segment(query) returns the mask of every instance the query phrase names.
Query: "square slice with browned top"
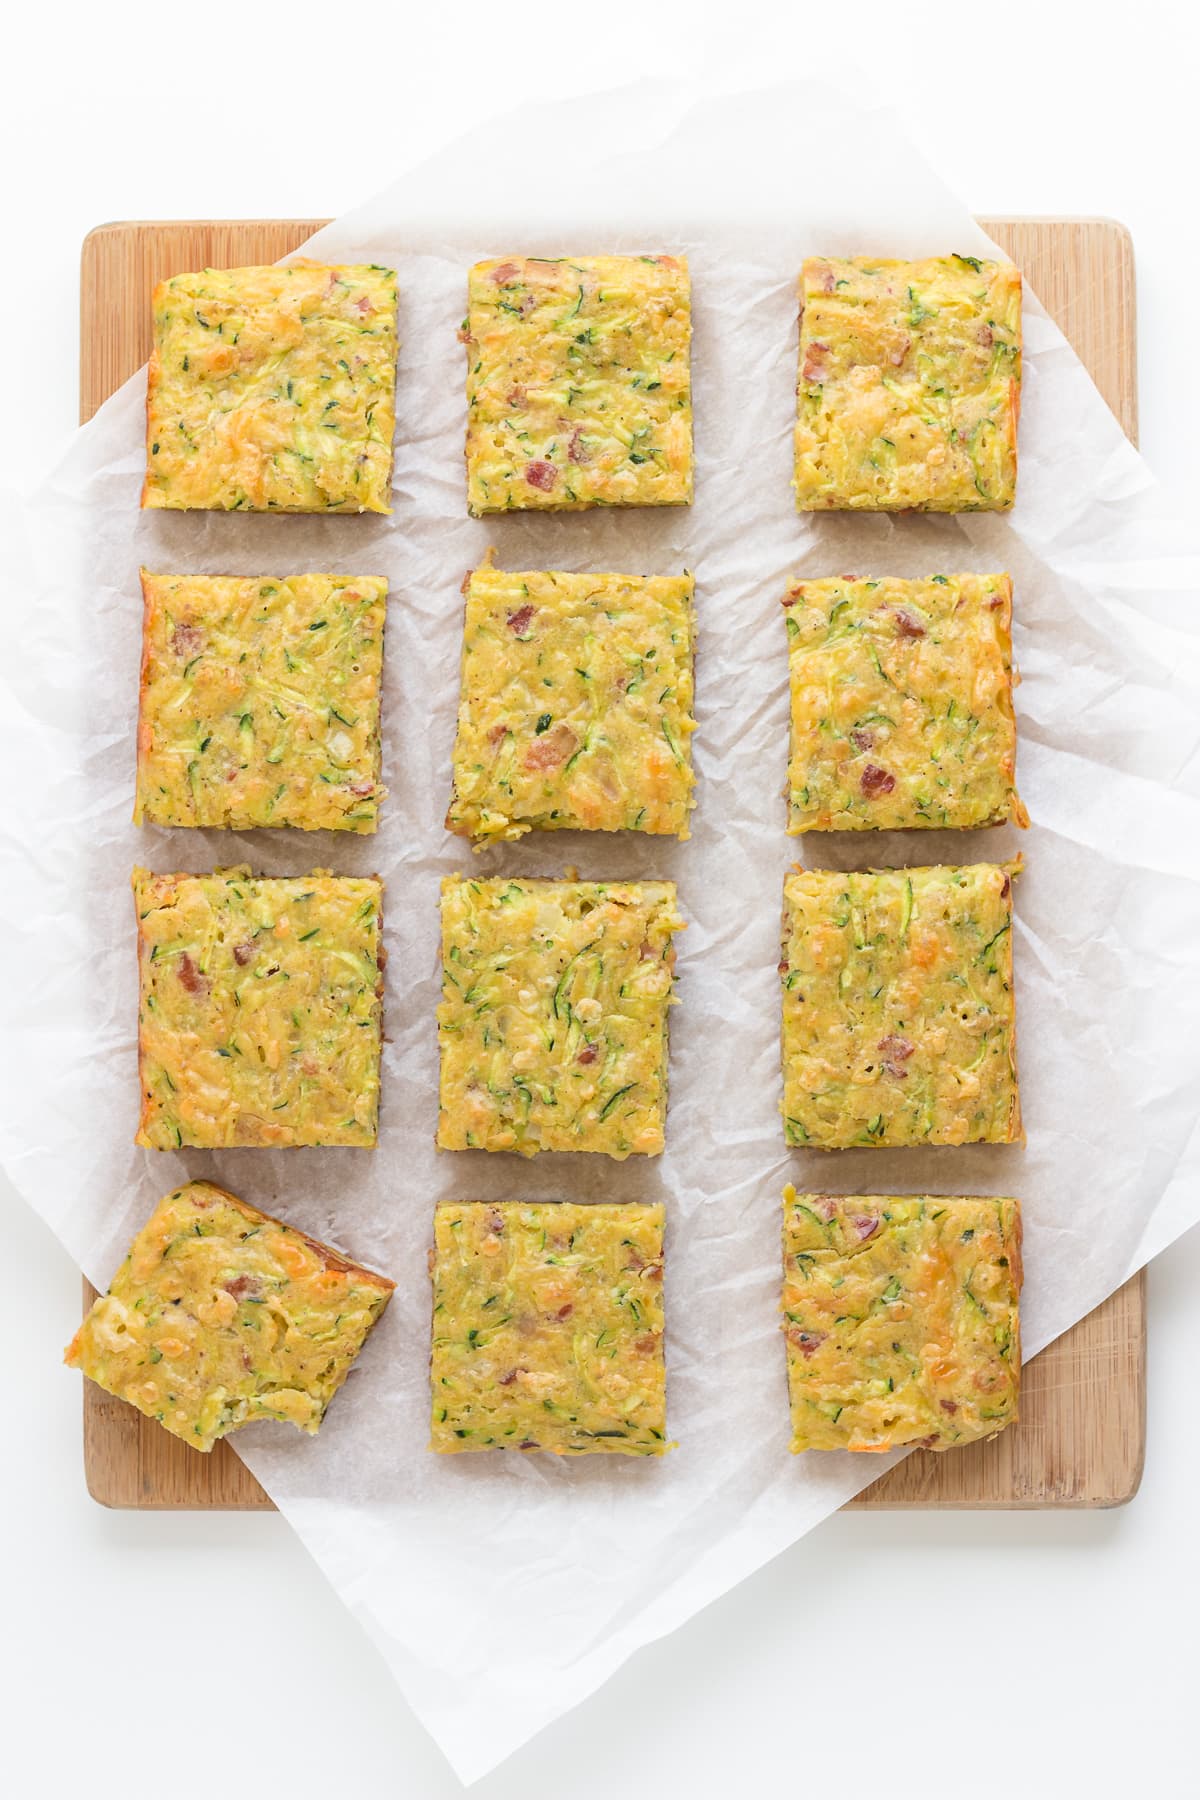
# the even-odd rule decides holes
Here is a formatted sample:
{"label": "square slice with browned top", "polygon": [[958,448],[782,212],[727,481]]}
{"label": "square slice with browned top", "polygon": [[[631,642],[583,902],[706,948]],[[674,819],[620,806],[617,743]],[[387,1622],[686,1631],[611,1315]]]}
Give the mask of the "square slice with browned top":
{"label": "square slice with browned top", "polygon": [[621,1160],[632,1154],[657,1155],[663,1150],[667,1097],[668,1009],[672,1001],[673,935],[683,928],[673,883],[476,879],[457,876],[442,881],[443,998],[438,1009],[440,1057],[439,1148],[454,1150],[595,1152]]}
{"label": "square slice with browned top", "polygon": [[795,582],[785,597],[791,689],[791,745],[788,778],[789,832],[973,827],[1029,821],[1015,788],[1016,733],[1011,635],[1012,585],[1010,576],[965,574],[918,579],[837,577]]}
{"label": "square slice with browned top", "polygon": [[667,1449],[662,1294],[664,1208],[660,1204],[438,1204],[434,1222],[432,1356],[432,1449],[443,1453],[508,1448],[568,1455],[594,1453],[653,1456]]}
{"label": "square slice with browned top", "polygon": [[469,512],[476,516],[518,509],[574,510],[595,506],[658,506],[690,503],[693,483],[692,414],[690,375],[691,305],[687,262],[669,255],[601,256],[553,259],[517,256],[480,262],[471,269],[463,335],[468,354],[466,456]]}
{"label": "square slice with browned top", "polygon": [[1019,862],[844,872],[797,869],[785,879],[782,976],[783,1109],[786,1140],[817,1149],[1020,1141],[1022,1134],[1017,1082],[1012,949],[1012,884]]}
{"label": "square slice with browned top", "polygon": [[460,703],[447,827],[482,844],[543,829],[630,830],[687,837],[693,785],[690,740],[693,729],[693,581],[690,575],[661,577],[498,571],[488,561],[467,578]]}
{"label": "square slice with browned top", "polygon": [[135,823],[238,829],[284,827],[374,832],[383,791],[380,776],[380,687],[387,582],[381,578],[319,574],[245,578],[155,574],[142,570],[144,613]]}
{"label": "square slice with browned top", "polygon": [[197,875],[133,872],[140,988],[138,1053],[143,1106],[136,1141],[151,1148],[254,1146],[373,1146],[377,1137],[382,1019],[381,882],[375,878],[336,877],[323,870],[298,878],[255,878],[243,867]]}
{"label": "square slice with browned top", "polygon": [[800,1195],[789,1185],[784,1192],[783,1234],[784,1278],[782,1303],[794,1452],[809,1450],[888,1451],[908,1444],[942,1450],[993,1436],[1017,1418],[1020,1372],[1019,1297],[1022,1279],[1020,1207],[1014,1199]]}
{"label": "square slice with browned top", "polygon": [[96,1299],[64,1358],[110,1394],[127,1401],[193,1447],[205,1452],[231,1431],[263,1419],[277,1419],[313,1435],[393,1293],[394,1283],[205,1181],[193,1181],[165,1196],[137,1236],[106,1294]]}
{"label": "square slice with browned top", "polygon": [[153,341],[147,392],[147,471],[141,499],[143,508],[305,512],[390,513],[397,341],[397,287],[395,271],[375,266],[326,266],[300,259],[288,265],[188,272],[158,283],[153,295]]}
{"label": "square slice with browned top", "polygon": [[1021,277],[1015,267],[974,257],[953,255],[912,262],[873,258],[811,258],[804,263],[800,284],[800,366],[795,453],[795,489],[799,511],[858,509],[960,512],[1009,509],[1015,499],[1021,368]]}

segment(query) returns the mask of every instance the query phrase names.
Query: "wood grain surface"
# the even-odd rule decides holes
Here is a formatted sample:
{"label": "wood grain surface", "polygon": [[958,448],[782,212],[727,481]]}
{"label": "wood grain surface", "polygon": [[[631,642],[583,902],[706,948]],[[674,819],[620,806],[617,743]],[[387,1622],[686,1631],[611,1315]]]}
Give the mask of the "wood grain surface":
{"label": "wood grain surface", "polygon": [[[1145,1439],[1145,1291],[1140,1274],[1025,1368],[1020,1423],[991,1442],[948,1453],[915,1452],[850,1503],[852,1507],[1024,1508],[1113,1506],[1129,1501],[1140,1483]],[[150,292],[156,281],[183,270],[273,262],[298,246],[325,221],[125,222],[101,226],[86,238],[81,261],[81,420],[86,422],[109,395],[148,358],[151,337]],[[981,222],[1018,265],[1071,341],[1124,430],[1136,441],[1137,409],[1134,262],[1126,229],[1108,219],[1002,219]],[[131,1407],[84,1383],[84,1462],[89,1491],[96,1500],[112,1507],[262,1509],[272,1504],[227,1442],[206,1456],[192,1450]],[[85,1282],[84,1303],[90,1306],[95,1291]]]}

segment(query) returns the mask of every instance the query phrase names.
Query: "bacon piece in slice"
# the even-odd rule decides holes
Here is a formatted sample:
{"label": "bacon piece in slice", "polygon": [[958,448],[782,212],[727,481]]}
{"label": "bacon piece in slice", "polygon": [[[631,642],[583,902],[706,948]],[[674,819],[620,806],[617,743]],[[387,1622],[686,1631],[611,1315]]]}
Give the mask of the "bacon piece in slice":
{"label": "bacon piece in slice", "polygon": [[207,995],[209,984],[188,953],[184,952],[180,957],[177,972],[179,981],[188,993],[195,995]]}
{"label": "bacon piece in slice", "polygon": [[201,631],[190,623],[179,623],[174,628],[171,641],[174,652],[188,661],[203,649],[205,640]]}
{"label": "bacon piece in slice", "polygon": [[890,1075],[899,1079],[907,1079],[907,1073],[904,1065],[915,1052],[915,1046],[904,1037],[894,1034],[889,1034],[879,1041],[878,1048],[881,1054],[883,1069]]}
{"label": "bacon piece in slice", "polygon": [[896,785],[894,776],[888,771],[874,764],[867,764],[860,775],[860,789],[870,799],[893,791]]}
{"label": "bacon piece in slice", "polygon": [[813,342],[808,346],[802,370],[803,377],[806,381],[823,382],[828,372],[825,359],[829,353],[829,346],[820,342]]}
{"label": "bacon piece in slice", "polygon": [[551,492],[557,481],[558,471],[550,462],[539,459],[530,462],[525,469],[525,479],[529,485],[543,492]]}
{"label": "bacon piece in slice", "polygon": [[552,769],[560,766],[569,760],[579,746],[579,739],[569,726],[560,723],[527,747],[523,760],[524,767],[531,771]]}

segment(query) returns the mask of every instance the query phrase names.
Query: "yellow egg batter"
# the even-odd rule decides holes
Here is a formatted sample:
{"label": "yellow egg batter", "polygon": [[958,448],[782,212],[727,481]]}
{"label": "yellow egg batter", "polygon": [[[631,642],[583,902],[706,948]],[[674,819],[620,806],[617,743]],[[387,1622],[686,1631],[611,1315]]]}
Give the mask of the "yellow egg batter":
{"label": "yellow egg batter", "polygon": [[436,1207],[431,1268],[434,1289],[431,1369],[433,1450],[454,1452],[500,1448],[572,1454],[660,1455],[667,1446],[663,1344],[663,1206],[632,1204],[447,1204]]}
{"label": "yellow egg batter", "polygon": [[940,1450],[993,1435],[1016,1419],[1020,1374],[1019,1297],[1022,1276],[1020,1208],[1013,1199],[800,1195],[789,1185],[784,1192],[783,1244],[784,1260],[783,1314],[794,1450],[886,1451],[910,1443]]}
{"label": "yellow egg batter", "polygon": [[799,510],[846,509],[965,511],[1008,509],[1015,498],[1021,365],[1021,277],[1016,268],[972,257],[950,256],[911,262],[871,258],[812,258],[804,263],[801,281],[800,367],[795,452],[795,488]]}
{"label": "yellow egg batter", "polygon": [[782,962],[784,1125],[788,1143],[816,1148],[1017,1141],[1022,1137],[1017,1083],[1012,951],[1012,879],[1020,863],[866,871],[796,870],[786,878]]}
{"label": "yellow egg batter", "polygon": [[789,647],[791,706],[791,748],[788,776],[789,832],[937,827],[967,829],[1011,820],[1022,827],[1029,821],[1015,789],[1016,727],[1012,701],[1011,580],[1007,575],[966,575],[909,580],[832,578],[794,582],[784,600]]}
{"label": "yellow egg batter", "polygon": [[322,870],[302,878],[255,878],[243,867],[197,876],[133,871],[140,984],[139,1043],[142,1113],[136,1142],[153,1148],[317,1145],[374,1146],[377,1130],[382,1013],[381,882],[374,878],[335,877]]}
{"label": "yellow egg batter", "polygon": [[474,515],[533,508],[567,510],[600,505],[676,505],[691,501],[693,472],[690,366],[691,312],[688,267],[681,258],[659,255],[546,259],[515,256],[478,263],[471,271],[463,336],[468,353],[466,451],[469,511]]}
{"label": "yellow egg batter", "polygon": [[156,286],[153,297],[154,345],[150,361],[147,403],[147,469],[141,505],[152,508],[306,512],[389,512],[395,405],[397,287],[394,271],[371,266],[330,267],[301,260],[288,265],[178,274]]}
{"label": "yellow egg batter", "polygon": [[517,838],[534,829],[632,830],[687,837],[693,785],[690,748],[693,720],[693,582],[690,575],[640,578],[614,574],[504,573],[487,563],[468,576],[458,726],[453,762],[454,786],[446,827],[483,843]]}
{"label": "yellow egg batter", "polygon": [[675,885],[668,882],[611,883],[455,878],[442,883],[443,998],[438,1010],[441,1063],[437,1144],[444,1149],[514,1150],[529,1156],[545,1150],[591,1151],[622,1159],[632,1154],[657,1155],[663,1150],[667,1099],[667,1015],[672,995],[673,935],[684,927],[677,911]]}
{"label": "yellow egg batter", "polygon": [[162,575],[143,570],[144,622],[135,823],[243,829],[266,826],[374,832],[383,790],[380,778],[380,695],[386,580],[320,574],[250,578]]}

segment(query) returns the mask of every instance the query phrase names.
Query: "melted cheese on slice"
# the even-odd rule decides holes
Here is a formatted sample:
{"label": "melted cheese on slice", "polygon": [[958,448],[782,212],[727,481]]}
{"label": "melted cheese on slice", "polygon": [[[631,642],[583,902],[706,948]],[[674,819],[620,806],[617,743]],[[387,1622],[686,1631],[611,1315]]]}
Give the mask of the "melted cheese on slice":
{"label": "melted cheese on slice", "polygon": [[782,964],[784,1120],[787,1142],[816,1148],[1019,1141],[1022,1136],[1017,1088],[1012,960],[1012,878],[1021,864],[1015,863],[868,871],[797,870],[786,878]]}
{"label": "melted cheese on slice", "polygon": [[443,1149],[515,1150],[529,1156],[543,1150],[597,1151],[618,1159],[663,1151],[667,1095],[667,1013],[671,1000],[674,934],[682,928],[672,882],[604,883],[534,880],[476,880],[452,877],[442,883],[443,998],[438,1010],[441,1061],[438,1144]]}
{"label": "melted cheese on slice", "polygon": [[382,1007],[381,931],[382,883],[374,878],[335,877],[322,870],[302,878],[255,878],[243,867],[201,876],[134,873],[140,983],[139,1058],[143,1103],[137,1143],[160,1149],[246,1145],[374,1145],[377,1133]]}
{"label": "melted cheese on slice", "polygon": [[799,510],[850,509],[965,511],[1008,509],[1015,498],[1021,358],[1021,276],[1012,266],[953,255],[914,263],[882,259],[811,258],[804,264],[801,280],[800,372],[795,443],[795,488]]}
{"label": "melted cheese on slice", "polygon": [[200,1451],[209,1451],[220,1437],[258,1419],[278,1419],[313,1434],[391,1296],[394,1284],[206,1182],[193,1182],[165,1196],[137,1237],[106,1294],[97,1299],[65,1354],[66,1362]]}
{"label": "melted cheese on slice", "polygon": [[1020,1376],[1019,1297],[1021,1282],[1021,1221],[1018,1203],[1011,1199],[854,1196],[845,1198],[797,1193],[790,1185],[784,1190],[782,1304],[793,1434],[791,1450],[885,1451],[913,1442],[939,1450],[989,1437],[1016,1419]]}
{"label": "melted cheese on slice", "polygon": [[147,400],[147,471],[141,505],[152,508],[309,512],[389,512],[397,339],[396,273],[373,266],[332,267],[301,261],[289,265],[180,274],[156,286],[153,298],[154,339]]}
{"label": "melted cheese on slice", "polygon": [[664,1208],[660,1205],[442,1204],[436,1207],[432,1269],[434,1291],[431,1373],[433,1450],[454,1452],[502,1448],[572,1454],[660,1455],[666,1447],[662,1285]]}
{"label": "melted cheese on slice", "polygon": [[446,827],[482,842],[519,837],[532,829],[634,830],[687,837],[694,778],[691,767],[693,625],[691,576],[640,578],[613,574],[503,573],[487,565],[473,572],[467,583],[460,711],[454,755],[454,787]]}
{"label": "melted cheese on slice", "polygon": [[686,261],[669,256],[550,259],[516,257],[479,263],[471,270],[464,336],[468,354],[466,455],[469,511],[477,516],[519,508],[577,509],[597,505],[677,505],[691,501],[693,468],[690,374],[690,287]]}
{"label": "melted cheese on slice", "polygon": [[143,570],[144,624],[135,823],[239,829],[269,826],[374,832],[381,798],[379,716],[386,580],[318,574],[250,579],[152,574]]}

